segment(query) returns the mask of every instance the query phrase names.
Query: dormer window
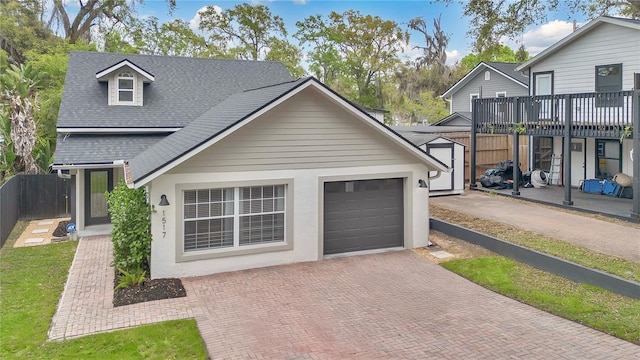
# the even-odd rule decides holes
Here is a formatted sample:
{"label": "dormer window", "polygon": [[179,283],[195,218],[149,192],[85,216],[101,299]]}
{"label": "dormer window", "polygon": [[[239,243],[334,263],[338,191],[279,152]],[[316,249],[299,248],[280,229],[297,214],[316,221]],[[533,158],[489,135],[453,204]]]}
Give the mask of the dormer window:
{"label": "dormer window", "polygon": [[126,59],[96,73],[96,79],[100,82],[106,82],[108,87],[108,105],[143,106],[143,93],[145,85],[152,83],[155,79],[153,75],[130,61]]}
{"label": "dormer window", "polygon": [[117,103],[123,105],[128,104],[133,105],[135,97],[135,76],[129,72],[122,72],[118,74],[117,81]]}

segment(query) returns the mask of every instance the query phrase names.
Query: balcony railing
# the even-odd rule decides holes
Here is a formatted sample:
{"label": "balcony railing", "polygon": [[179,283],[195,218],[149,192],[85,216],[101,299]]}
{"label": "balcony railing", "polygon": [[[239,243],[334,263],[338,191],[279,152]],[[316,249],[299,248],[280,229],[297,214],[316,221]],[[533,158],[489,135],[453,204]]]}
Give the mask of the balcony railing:
{"label": "balcony railing", "polygon": [[541,136],[562,136],[566,126],[570,123],[572,137],[620,138],[632,125],[633,91],[624,91],[620,92],[610,92],[512,97],[478,99],[474,100],[473,116],[476,132],[502,134],[518,132],[522,134]]}

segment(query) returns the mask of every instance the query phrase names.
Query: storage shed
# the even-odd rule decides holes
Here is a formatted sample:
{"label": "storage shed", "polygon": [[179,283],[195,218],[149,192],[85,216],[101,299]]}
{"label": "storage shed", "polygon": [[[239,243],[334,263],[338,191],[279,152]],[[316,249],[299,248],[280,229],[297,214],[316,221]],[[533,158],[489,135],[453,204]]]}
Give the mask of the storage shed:
{"label": "storage shed", "polygon": [[442,172],[438,178],[430,178],[436,175],[436,172],[430,172],[429,195],[431,196],[463,194],[465,186],[464,174],[465,160],[465,145],[447,138],[440,135],[410,132],[411,131],[401,131],[396,127],[395,129],[404,137],[419,147],[424,151],[439,161],[453,169],[450,173]]}

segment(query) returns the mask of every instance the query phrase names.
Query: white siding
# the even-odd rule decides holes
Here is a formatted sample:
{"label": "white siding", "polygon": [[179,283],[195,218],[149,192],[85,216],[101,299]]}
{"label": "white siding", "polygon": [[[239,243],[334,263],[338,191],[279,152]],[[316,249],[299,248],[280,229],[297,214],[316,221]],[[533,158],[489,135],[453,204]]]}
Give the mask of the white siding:
{"label": "white siding", "polygon": [[420,162],[399,146],[353,115],[332,103],[311,88],[302,92],[268,113],[239,129],[224,139],[172,169],[169,173],[189,173],[326,168],[378,165],[387,165],[410,162]]}
{"label": "white siding", "polygon": [[482,71],[461,88],[452,95],[452,100],[451,113],[456,112],[470,112],[470,94],[481,94],[481,98],[495,98],[497,92],[506,92],[506,97],[517,96],[526,96],[529,90],[524,86],[519,84],[512,80],[507,78],[502,74],[489,69],[490,73],[490,80],[485,80],[485,71]]}
{"label": "white siding", "polygon": [[[530,69],[531,74],[538,72],[554,71],[554,77],[553,90],[555,94],[595,92],[595,66],[619,63],[623,63],[623,90],[631,90],[633,86],[633,72],[640,72],[640,31],[611,24],[604,23],[586,33],[534,65]],[[533,84],[530,91],[533,95]]]}

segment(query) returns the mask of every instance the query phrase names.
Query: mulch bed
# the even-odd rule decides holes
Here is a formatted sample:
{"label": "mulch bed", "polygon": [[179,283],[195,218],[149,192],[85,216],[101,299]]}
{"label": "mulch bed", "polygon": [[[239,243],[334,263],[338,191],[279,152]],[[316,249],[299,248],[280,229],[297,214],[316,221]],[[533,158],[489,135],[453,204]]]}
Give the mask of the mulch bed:
{"label": "mulch bed", "polygon": [[[168,299],[182,297],[186,297],[186,291],[182,284],[181,280],[177,278],[164,278],[160,279],[147,279],[142,285],[129,287],[121,289],[114,289],[113,305],[115,307],[150,301]],[[118,281],[116,276],[114,288]]]}
{"label": "mulch bed", "polygon": [[60,221],[58,224],[58,225],[52,234],[55,237],[65,237],[67,236],[67,232],[66,227],[69,223],[69,221]]}

